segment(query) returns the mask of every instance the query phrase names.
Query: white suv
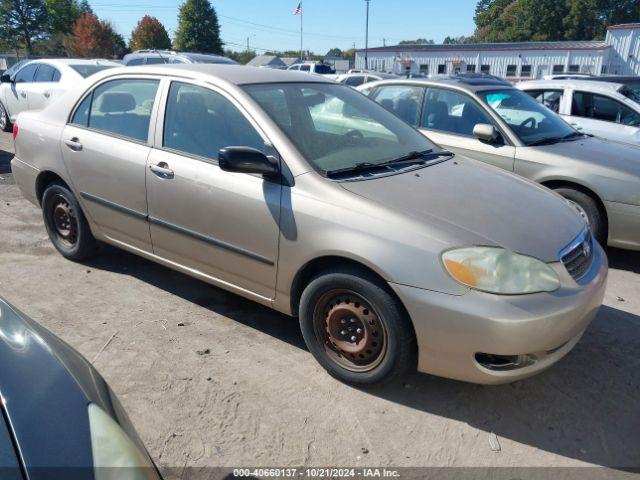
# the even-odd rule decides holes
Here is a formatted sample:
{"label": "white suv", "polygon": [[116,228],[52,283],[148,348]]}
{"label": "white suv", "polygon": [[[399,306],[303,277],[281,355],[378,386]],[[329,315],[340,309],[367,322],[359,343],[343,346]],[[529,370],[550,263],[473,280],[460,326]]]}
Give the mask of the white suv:
{"label": "white suv", "polygon": [[324,75],[331,75],[335,74],[335,70],[330,65],[319,62],[305,62],[301,63],[295,64],[287,68],[287,70],[298,71],[309,73],[312,73]]}
{"label": "white suv", "polygon": [[538,101],[562,116],[573,126],[582,132],[618,142],[636,145],[640,145],[640,98],[636,92],[624,84],[603,81],[585,80],[544,80],[538,81],[523,82],[515,86],[530,95]]}

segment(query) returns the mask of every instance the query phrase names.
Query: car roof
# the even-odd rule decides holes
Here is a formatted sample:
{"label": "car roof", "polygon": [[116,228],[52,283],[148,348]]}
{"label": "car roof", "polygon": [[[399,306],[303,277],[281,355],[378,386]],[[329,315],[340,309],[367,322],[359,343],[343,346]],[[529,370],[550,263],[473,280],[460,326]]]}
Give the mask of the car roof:
{"label": "car roof", "polygon": [[97,75],[107,76],[127,74],[133,75],[138,74],[179,75],[189,76],[195,78],[206,79],[206,77],[213,77],[237,85],[272,83],[336,83],[329,79],[325,79],[321,76],[311,76],[305,73],[293,71],[226,64],[160,64],[110,69]]}
{"label": "car roof", "polygon": [[365,84],[368,89],[380,85],[388,84],[419,85],[448,86],[461,90],[473,92],[488,90],[493,90],[497,88],[504,89],[510,89],[515,87],[506,84],[502,81],[491,79],[470,78],[466,79],[462,77],[446,77],[442,78],[420,78],[402,79],[404,78],[385,80]]}
{"label": "car roof", "polygon": [[543,88],[566,88],[568,87],[587,90],[595,90],[606,91],[614,93],[620,90],[624,85],[620,83],[609,82],[605,81],[591,80],[565,79],[558,79],[554,80],[538,80],[523,82],[517,85],[520,88],[530,87]]}
{"label": "car roof", "polygon": [[56,65],[111,65],[119,65],[118,63],[110,60],[104,59],[86,59],[64,58],[40,58],[38,59],[32,59],[32,62],[36,63],[50,63]]}

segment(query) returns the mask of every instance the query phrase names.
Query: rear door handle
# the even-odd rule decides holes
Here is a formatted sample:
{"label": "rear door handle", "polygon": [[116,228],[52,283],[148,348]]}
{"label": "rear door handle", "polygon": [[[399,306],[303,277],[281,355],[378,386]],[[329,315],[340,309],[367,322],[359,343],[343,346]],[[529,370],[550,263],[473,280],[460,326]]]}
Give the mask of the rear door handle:
{"label": "rear door handle", "polygon": [[82,150],[83,146],[79,141],[77,137],[73,137],[72,139],[65,139],[64,142],[69,148],[73,150],[78,151]]}
{"label": "rear door handle", "polygon": [[149,166],[150,170],[159,176],[163,178],[174,178],[174,171],[168,168],[168,164],[164,162],[160,162],[160,163],[156,165],[152,164]]}
{"label": "rear door handle", "polygon": [[20,92],[20,95],[24,98],[26,98],[27,95],[26,92]]}
{"label": "rear door handle", "polygon": [[44,95],[47,99],[48,98],[50,97],[50,93],[49,92],[45,92]]}

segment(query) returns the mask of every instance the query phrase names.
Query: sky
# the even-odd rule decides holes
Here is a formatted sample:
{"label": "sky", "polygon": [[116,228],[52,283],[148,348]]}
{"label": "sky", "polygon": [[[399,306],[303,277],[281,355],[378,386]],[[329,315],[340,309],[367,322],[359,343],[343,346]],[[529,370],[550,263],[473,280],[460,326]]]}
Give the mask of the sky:
{"label": "sky", "polygon": [[[477,0],[370,0],[369,46],[392,45],[402,40],[425,38],[440,42],[447,36],[471,35],[474,30],[473,16]],[[300,50],[300,17],[292,15],[300,0],[210,0],[218,14],[222,38],[228,49],[245,51],[248,38],[250,47],[260,54],[267,50]],[[303,0],[303,33],[304,49],[323,55],[330,49],[336,47],[345,50],[352,47],[363,48],[365,43],[365,0]],[[173,39],[177,25],[178,9],[184,0],[89,0],[94,11],[101,19],[110,20],[118,31],[127,41],[140,18],[147,14],[157,17],[163,24]]]}

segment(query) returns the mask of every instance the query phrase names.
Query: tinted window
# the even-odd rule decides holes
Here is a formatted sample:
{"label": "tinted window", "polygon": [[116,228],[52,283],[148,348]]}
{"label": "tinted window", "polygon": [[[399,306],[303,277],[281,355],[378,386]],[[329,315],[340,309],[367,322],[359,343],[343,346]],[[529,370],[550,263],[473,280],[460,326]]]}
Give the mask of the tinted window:
{"label": "tinted window", "polygon": [[88,125],[89,113],[90,105],[91,107],[92,94],[88,94],[84,99],[79,105],[76,110],[71,121],[72,124],[87,127]]}
{"label": "tinted window", "polygon": [[144,62],[144,58],[136,58],[132,59],[127,62],[127,66],[135,66],[142,65]]}
{"label": "tinted window", "polygon": [[301,65],[300,68],[301,71],[310,71],[310,65]]}
{"label": "tinted window", "polygon": [[525,92],[537,101],[558,114],[561,101],[563,94],[563,90],[531,90]]}
{"label": "tinted window", "polygon": [[580,71],[580,66],[578,65],[570,65],[569,68],[569,72],[572,73],[579,73]]}
{"label": "tinted window", "polygon": [[315,66],[315,73],[322,74],[330,74],[335,73],[335,72],[330,65],[319,64]]}
{"label": "tinted window", "polygon": [[507,68],[506,76],[509,77],[515,77],[517,73],[517,66],[515,65],[508,65]]}
{"label": "tinted window", "polygon": [[554,65],[553,68],[553,73],[555,74],[560,73],[564,73],[564,65]]}
{"label": "tinted window", "polygon": [[201,87],[183,83],[173,82],[170,89],[164,125],[163,143],[164,147],[198,156],[217,160],[219,149],[230,146],[246,146],[262,150],[264,149],[264,141],[250,123],[232,103],[221,95],[211,90]]}
{"label": "tinted window", "polygon": [[352,76],[347,78],[344,82],[346,85],[353,86],[357,86],[361,85],[365,83],[365,77],[363,76]]}
{"label": "tinted window", "polygon": [[38,64],[29,64],[23,68],[16,74],[15,81],[17,83],[32,82],[38,66]]}
{"label": "tinted window", "polygon": [[93,93],[93,99],[90,110],[88,127],[145,142],[148,138],[150,118],[159,82],[155,80],[128,79],[126,80],[116,80],[105,83],[96,88]]}
{"label": "tinted window", "polygon": [[74,65],[69,65],[69,67],[76,71],[80,75],[85,78],[98,72],[104,70],[115,67],[112,65],[91,65],[89,64],[85,65],[79,64]]}
{"label": "tinted window", "polygon": [[[402,156],[414,151],[421,151],[437,148],[426,138],[394,115],[353,89],[341,85],[328,83],[288,83],[279,84],[250,85],[243,87],[266,111],[302,154],[316,169],[323,171],[350,168],[361,162],[379,163]],[[262,98],[274,99],[277,95],[284,99],[288,115],[274,116],[263,103]],[[279,118],[290,118],[294,120],[291,124],[280,124]]]}
{"label": "tinted window", "polygon": [[34,81],[37,82],[50,82],[54,81],[54,76],[57,71],[54,67],[46,64],[40,64],[36,73]]}
{"label": "tinted window", "polygon": [[61,76],[60,70],[54,69],[54,71],[52,79],[53,82],[57,82],[60,80]]}
{"label": "tinted window", "polygon": [[476,70],[476,66],[472,64],[467,64],[466,67],[466,71],[470,73],[474,73]]}
{"label": "tinted window", "polygon": [[481,73],[484,73],[489,74],[490,72],[490,65],[481,65]]}
{"label": "tinted window", "polygon": [[477,94],[492,110],[496,112],[524,144],[530,144],[548,139],[576,135],[576,131],[557,115],[537,102],[524,92],[510,88],[509,89],[490,91],[482,91]]}
{"label": "tinted window", "polygon": [[575,92],[573,97],[572,108],[572,115],[628,125],[636,126],[640,125],[640,115],[628,107],[617,101],[608,97],[584,92]]}
{"label": "tinted window", "polygon": [[522,65],[521,70],[521,77],[530,77],[531,75],[532,69],[531,65]]}
{"label": "tinted window", "polygon": [[164,64],[168,62],[168,59],[157,57],[147,57],[146,60],[146,64],[150,65],[153,64]]}
{"label": "tinted window", "polygon": [[491,118],[467,95],[448,90],[436,88],[429,88],[426,95],[421,125],[424,128],[434,129],[461,135],[472,136],[475,125],[480,124],[493,124]]}
{"label": "tinted window", "polygon": [[446,73],[446,65],[444,64],[439,64],[438,67],[438,74],[442,74]]}
{"label": "tinted window", "polygon": [[417,125],[424,91],[422,87],[402,85],[392,85],[390,86],[381,87],[375,91],[373,98],[384,107],[388,110],[393,112],[399,117],[411,125]]}

